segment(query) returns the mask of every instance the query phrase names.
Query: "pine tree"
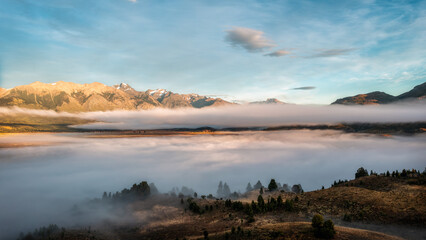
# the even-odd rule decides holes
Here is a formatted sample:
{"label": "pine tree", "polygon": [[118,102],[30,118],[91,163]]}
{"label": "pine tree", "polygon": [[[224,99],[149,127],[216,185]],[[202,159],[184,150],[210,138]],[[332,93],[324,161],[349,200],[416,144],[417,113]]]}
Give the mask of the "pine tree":
{"label": "pine tree", "polygon": [[277,199],[277,206],[278,208],[282,207],[283,203],[283,200],[280,194]]}
{"label": "pine tree", "polygon": [[227,183],[225,182],[223,186],[223,196],[225,197],[229,197],[231,195],[231,191]]}
{"label": "pine tree", "polygon": [[401,173],[401,177],[407,177],[407,173],[406,169],[403,169]]}
{"label": "pine tree", "polygon": [[258,205],[261,210],[263,210],[263,209],[265,205],[264,199],[263,199],[262,195],[259,195],[257,201],[258,201]]}
{"label": "pine tree", "polygon": [[218,186],[217,194],[217,198],[218,196],[219,198],[223,197],[223,184],[221,180]]}
{"label": "pine tree", "polygon": [[255,189],[259,189],[263,186],[262,185],[260,181],[259,179],[258,182],[252,187]]}
{"label": "pine tree", "polygon": [[158,194],[159,192],[157,188],[154,183],[150,183],[149,185],[151,193],[152,194]]}
{"label": "pine tree", "polygon": [[249,192],[253,190],[253,188],[250,183],[250,181],[247,185],[246,190],[246,192]]}
{"label": "pine tree", "polygon": [[278,187],[276,182],[275,179],[271,179],[271,180],[268,186],[269,191],[273,191],[277,190]]}

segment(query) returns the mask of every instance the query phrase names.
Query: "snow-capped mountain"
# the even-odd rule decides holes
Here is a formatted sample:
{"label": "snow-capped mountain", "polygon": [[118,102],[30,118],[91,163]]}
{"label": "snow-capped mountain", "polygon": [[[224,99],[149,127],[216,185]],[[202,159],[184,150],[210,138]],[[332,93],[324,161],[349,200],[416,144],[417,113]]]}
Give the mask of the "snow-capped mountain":
{"label": "snow-capped mountain", "polygon": [[142,91],[137,91],[128,84],[122,83],[112,86],[108,86],[101,83],[81,84],[60,81],[55,83],[47,83],[35,82],[31,84],[20,86],[10,89],[6,89],[0,88],[0,106],[16,106],[35,109],[46,109],[71,112],[116,110],[121,109],[125,110],[148,109],[159,107],[170,108],[190,107],[195,108],[201,108],[211,106],[225,105],[230,103],[219,98],[214,98],[192,94],[180,94],[162,89]]}

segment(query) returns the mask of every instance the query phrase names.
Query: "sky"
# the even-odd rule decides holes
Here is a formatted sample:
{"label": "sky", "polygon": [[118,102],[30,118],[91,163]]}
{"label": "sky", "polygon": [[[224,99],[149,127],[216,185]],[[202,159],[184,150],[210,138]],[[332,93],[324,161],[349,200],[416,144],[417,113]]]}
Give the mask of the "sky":
{"label": "sky", "polygon": [[37,81],[46,82],[68,81],[79,83],[101,82],[108,85],[124,82],[139,90],[163,88],[180,93],[195,93],[220,97],[227,100],[256,101],[268,98],[277,98],[282,101],[303,104],[328,104],[339,98],[379,90],[396,96],[426,81],[426,1],[378,1],[370,0],[348,1],[265,1],[255,0],[237,1],[221,0],[213,1],[191,0],[172,1],[156,0],[2,0],[0,8],[0,87],[9,88]]}

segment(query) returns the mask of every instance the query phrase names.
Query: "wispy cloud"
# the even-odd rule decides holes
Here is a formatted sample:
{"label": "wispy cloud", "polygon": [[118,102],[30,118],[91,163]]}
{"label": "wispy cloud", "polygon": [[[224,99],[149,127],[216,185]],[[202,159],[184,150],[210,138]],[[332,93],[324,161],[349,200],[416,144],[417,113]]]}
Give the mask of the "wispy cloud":
{"label": "wispy cloud", "polygon": [[291,53],[291,52],[284,50],[279,50],[263,55],[266,56],[275,57],[279,57],[287,55]]}
{"label": "wispy cloud", "polygon": [[357,49],[353,48],[347,48],[345,49],[325,49],[321,50],[317,53],[306,57],[307,58],[315,58],[330,57],[342,55],[345,55]]}
{"label": "wispy cloud", "polygon": [[312,90],[316,88],[315,86],[303,86],[305,87],[300,87],[289,89],[292,90]]}
{"label": "wispy cloud", "polygon": [[137,3],[138,0],[127,0],[133,3]]}
{"label": "wispy cloud", "polygon": [[264,32],[257,30],[248,28],[238,27],[234,27],[233,29],[225,31],[228,33],[227,34],[224,39],[233,46],[238,46],[243,48],[250,52],[255,52],[262,51],[265,49],[270,48],[276,46],[272,41],[264,37]]}

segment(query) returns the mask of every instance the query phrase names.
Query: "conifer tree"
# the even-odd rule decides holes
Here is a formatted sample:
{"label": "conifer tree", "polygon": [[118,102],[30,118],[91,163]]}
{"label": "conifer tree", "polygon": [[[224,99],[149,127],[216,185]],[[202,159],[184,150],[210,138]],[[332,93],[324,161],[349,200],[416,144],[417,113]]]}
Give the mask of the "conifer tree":
{"label": "conifer tree", "polygon": [[229,197],[231,195],[231,191],[227,183],[225,182],[223,186],[223,197]]}
{"label": "conifer tree", "polygon": [[217,197],[223,197],[223,184],[221,180],[218,186],[217,193]]}
{"label": "conifer tree", "polygon": [[260,181],[259,179],[258,182],[252,187],[257,190],[258,188],[259,190],[262,186],[262,185]]}
{"label": "conifer tree", "polygon": [[250,181],[247,185],[246,190],[246,192],[249,192],[253,190],[253,188],[250,183]]}
{"label": "conifer tree", "polygon": [[268,186],[269,191],[273,191],[277,190],[278,187],[276,182],[275,179],[271,179],[271,180]]}

